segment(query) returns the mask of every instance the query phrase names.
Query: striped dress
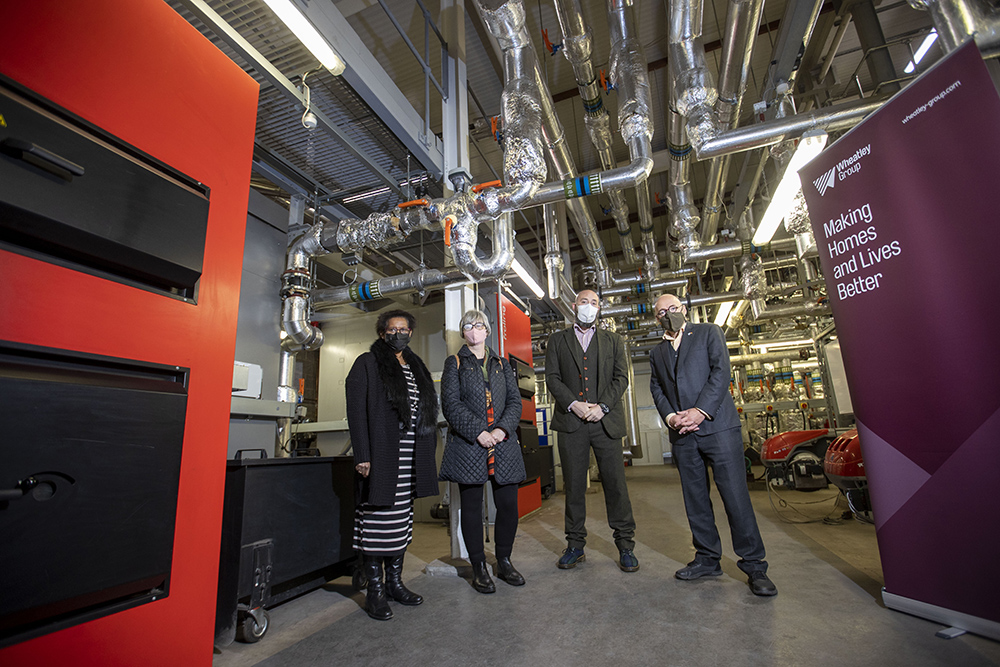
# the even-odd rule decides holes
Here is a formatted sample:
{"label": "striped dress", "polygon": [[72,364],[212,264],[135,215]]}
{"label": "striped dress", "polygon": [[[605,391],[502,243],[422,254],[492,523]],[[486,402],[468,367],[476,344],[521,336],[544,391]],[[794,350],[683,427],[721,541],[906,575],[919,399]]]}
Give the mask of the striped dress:
{"label": "striped dress", "polygon": [[[413,517],[413,500],[416,488],[414,469],[415,430],[412,424],[400,432],[399,469],[395,502],[390,508],[378,508],[365,504],[359,505],[356,511],[353,542],[354,549],[368,554],[397,555],[405,551],[412,539]],[[411,415],[418,415],[419,393],[413,372],[407,364],[402,367],[407,384],[411,411]]]}

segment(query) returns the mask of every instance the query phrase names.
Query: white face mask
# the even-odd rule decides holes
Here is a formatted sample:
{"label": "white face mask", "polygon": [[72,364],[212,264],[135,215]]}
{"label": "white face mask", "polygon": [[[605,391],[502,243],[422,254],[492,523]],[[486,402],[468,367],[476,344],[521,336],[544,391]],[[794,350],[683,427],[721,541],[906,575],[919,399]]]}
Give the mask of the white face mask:
{"label": "white face mask", "polygon": [[581,323],[588,324],[593,323],[596,319],[598,312],[598,307],[588,303],[587,303],[577,305],[577,316]]}

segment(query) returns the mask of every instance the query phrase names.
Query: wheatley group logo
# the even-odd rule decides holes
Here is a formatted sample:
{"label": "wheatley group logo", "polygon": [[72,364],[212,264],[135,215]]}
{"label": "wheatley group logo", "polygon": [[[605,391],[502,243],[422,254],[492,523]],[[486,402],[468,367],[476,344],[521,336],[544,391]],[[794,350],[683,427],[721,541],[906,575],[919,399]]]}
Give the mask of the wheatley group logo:
{"label": "wheatley group logo", "polygon": [[840,161],[835,166],[818,178],[812,182],[821,196],[824,196],[827,190],[835,187],[837,180],[842,181],[849,176],[858,173],[861,169],[860,159],[865,156],[871,154],[871,144],[867,145],[857,150],[852,156]]}
{"label": "wheatley group logo", "polygon": [[813,181],[814,185],[821,196],[825,195],[826,190],[835,186],[836,165],[817,179]]}

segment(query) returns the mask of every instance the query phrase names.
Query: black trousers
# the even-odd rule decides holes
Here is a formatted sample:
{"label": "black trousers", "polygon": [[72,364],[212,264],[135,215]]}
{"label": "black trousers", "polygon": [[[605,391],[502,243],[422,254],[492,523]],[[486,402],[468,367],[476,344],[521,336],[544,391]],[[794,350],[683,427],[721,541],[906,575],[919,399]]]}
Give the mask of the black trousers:
{"label": "black trousers", "polygon": [[709,435],[686,437],[683,444],[674,444],[672,450],[680,475],[683,497],[696,552],[695,560],[708,566],[721,560],[721,542],[710,497],[708,467],[712,468],[713,476],[727,515],[735,553],[739,556],[738,567],[747,574],[756,571],[767,571],[765,552],[746,484],[745,465],[740,427]]}
{"label": "black trousers", "polygon": [[605,499],[608,520],[618,549],[634,549],[634,539],[635,525],[625,476],[622,440],[609,438],[600,422],[588,422],[572,433],[559,432],[558,443],[566,494],[565,509],[565,530],[569,547],[582,549],[586,542],[586,492],[587,478],[590,462],[590,449],[593,448],[600,472]]}
{"label": "black trousers", "polygon": [[[485,555],[483,521],[483,484],[459,484],[461,508],[461,526],[464,542],[469,555],[470,562],[485,562]],[[492,475],[489,479],[492,485],[493,495],[496,507],[495,530],[495,555],[499,558],[510,558],[512,549],[518,524],[518,509],[517,505],[518,483],[502,485],[497,483]]]}

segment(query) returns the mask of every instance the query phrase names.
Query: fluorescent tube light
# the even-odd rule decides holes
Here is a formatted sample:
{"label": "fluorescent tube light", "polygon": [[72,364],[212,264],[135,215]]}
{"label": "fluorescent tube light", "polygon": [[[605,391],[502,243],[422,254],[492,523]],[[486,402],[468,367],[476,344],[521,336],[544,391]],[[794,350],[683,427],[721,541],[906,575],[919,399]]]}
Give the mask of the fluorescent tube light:
{"label": "fluorescent tube light", "polygon": [[938,37],[938,34],[935,28],[927,35],[914,55],[913,60],[904,68],[904,72],[908,74],[914,72],[916,67],[927,53]]}
{"label": "fluorescent tube light", "polygon": [[797,194],[801,189],[801,183],[797,172],[824,150],[828,137],[825,131],[808,131],[801,138],[779,184],[775,189],[769,204],[752,239],[752,244],[760,246],[770,242],[780,224],[788,212]]}
{"label": "fluorescent tube light", "polygon": [[335,76],[341,75],[345,69],[345,63],[333,49],[322,35],[292,2],[291,0],[263,0],[278,17],[320,62],[325,67]]}
{"label": "fluorescent tube light", "polygon": [[724,302],[720,304],[719,309],[713,323],[721,327],[725,325],[732,310],[736,302],[731,301],[729,302]]}
{"label": "fluorescent tube light", "polygon": [[520,263],[516,257],[512,261],[511,267],[517,275],[529,288],[535,294],[537,298],[542,298],[545,296],[545,292],[526,269]]}
{"label": "fluorescent tube light", "polygon": [[761,349],[770,349],[794,347],[800,347],[813,344],[813,339],[802,339],[800,340],[790,340],[772,341],[760,344],[752,344],[751,347]]}

